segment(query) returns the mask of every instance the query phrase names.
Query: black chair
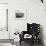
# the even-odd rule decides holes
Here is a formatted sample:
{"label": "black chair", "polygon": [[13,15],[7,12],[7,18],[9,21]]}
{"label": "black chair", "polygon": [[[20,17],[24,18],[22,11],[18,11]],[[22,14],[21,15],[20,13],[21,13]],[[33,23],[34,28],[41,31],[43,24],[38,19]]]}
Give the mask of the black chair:
{"label": "black chair", "polygon": [[[27,23],[27,31],[22,31],[22,34],[18,35],[20,36],[20,45],[22,41],[25,41],[24,36],[26,34],[32,35],[32,38],[28,41],[31,41],[32,46],[34,42],[40,43],[39,42],[39,38],[40,28],[40,24],[33,23],[31,24]],[[26,38],[26,40],[27,40],[27,39]]]}

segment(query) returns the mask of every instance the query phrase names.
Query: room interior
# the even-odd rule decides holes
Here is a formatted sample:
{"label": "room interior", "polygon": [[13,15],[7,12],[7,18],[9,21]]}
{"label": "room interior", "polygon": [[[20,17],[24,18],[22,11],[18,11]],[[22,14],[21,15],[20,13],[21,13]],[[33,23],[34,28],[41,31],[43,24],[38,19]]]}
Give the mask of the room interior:
{"label": "room interior", "polygon": [[[19,39],[20,40],[19,34],[21,34],[22,31],[27,31],[27,23],[32,24],[32,23],[40,24],[40,30],[42,35],[43,35],[39,37],[42,37],[43,44],[46,46],[46,36],[45,35],[46,34],[46,16],[45,15],[46,15],[45,11],[46,12],[46,8],[45,7],[46,7],[46,1],[45,0],[4,0],[4,1],[2,0],[2,1],[0,1],[0,14],[1,16],[0,16],[0,39],[3,39],[3,40],[0,40],[1,42],[0,42],[0,46],[6,46],[7,44],[8,46],[16,46],[17,45],[17,46],[24,46],[24,45],[20,45]],[[2,41],[4,42],[5,41],[6,43],[1,43]],[[26,46],[26,43],[24,43],[25,45]],[[2,14],[2,13],[4,13]],[[2,18],[2,17],[4,17]],[[22,16],[21,16],[22,15]],[[28,44],[27,44],[28,45]]]}

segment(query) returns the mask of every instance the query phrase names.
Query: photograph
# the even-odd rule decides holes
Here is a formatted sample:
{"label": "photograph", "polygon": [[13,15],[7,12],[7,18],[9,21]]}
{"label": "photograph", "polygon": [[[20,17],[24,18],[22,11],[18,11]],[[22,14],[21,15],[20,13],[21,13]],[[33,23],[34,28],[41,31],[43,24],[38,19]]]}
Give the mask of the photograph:
{"label": "photograph", "polygon": [[20,10],[15,10],[15,19],[19,19],[17,20],[21,19],[19,20],[26,19],[27,15],[27,9],[18,9]]}

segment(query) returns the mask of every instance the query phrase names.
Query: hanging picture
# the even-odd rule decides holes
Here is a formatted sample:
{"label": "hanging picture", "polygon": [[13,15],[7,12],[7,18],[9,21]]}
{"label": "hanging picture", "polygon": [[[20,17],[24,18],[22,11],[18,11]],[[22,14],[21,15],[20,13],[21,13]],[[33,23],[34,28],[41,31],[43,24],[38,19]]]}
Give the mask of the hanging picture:
{"label": "hanging picture", "polygon": [[27,13],[27,9],[17,9],[19,10],[15,10],[15,18],[18,19],[26,19]]}

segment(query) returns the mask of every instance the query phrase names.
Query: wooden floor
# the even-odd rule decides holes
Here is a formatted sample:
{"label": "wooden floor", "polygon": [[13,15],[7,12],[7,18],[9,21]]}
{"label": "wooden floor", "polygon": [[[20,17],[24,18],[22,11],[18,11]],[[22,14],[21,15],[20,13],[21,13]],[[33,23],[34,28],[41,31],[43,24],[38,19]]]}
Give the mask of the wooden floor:
{"label": "wooden floor", "polygon": [[[31,46],[31,44],[23,42],[22,43],[22,44],[18,46]],[[35,44],[32,46],[44,46],[40,44],[39,44]]]}

